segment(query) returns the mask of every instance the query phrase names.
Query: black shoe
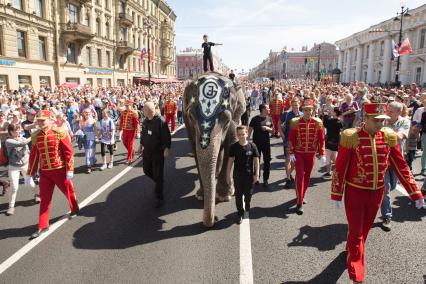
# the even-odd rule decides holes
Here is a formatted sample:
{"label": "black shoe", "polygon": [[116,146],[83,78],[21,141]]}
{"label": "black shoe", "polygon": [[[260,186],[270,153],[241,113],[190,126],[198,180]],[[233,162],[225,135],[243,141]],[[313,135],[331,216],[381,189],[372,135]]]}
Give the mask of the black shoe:
{"label": "black shoe", "polygon": [[236,222],[239,226],[241,224],[243,220],[243,216],[241,216],[239,215]]}
{"label": "black shoe", "polygon": [[331,176],[330,172],[325,172],[327,173],[323,174],[323,177],[331,177]]}
{"label": "black shoe", "polygon": [[264,188],[267,188],[268,186],[268,181],[266,180],[264,180],[263,185]]}
{"label": "black shoe", "polygon": [[290,179],[286,179],[286,182],[284,186],[285,189],[291,189],[294,185],[294,179],[291,177]]}
{"label": "black shoe", "polygon": [[250,205],[247,205],[246,203],[245,207],[245,211],[248,212],[250,211]]}
{"label": "black shoe", "polygon": [[69,219],[72,219],[79,215],[79,212],[80,210],[78,206],[77,209],[75,212],[71,212],[69,216]]}
{"label": "black shoe", "polygon": [[382,229],[387,232],[391,231],[391,218],[387,217],[384,217],[383,220],[382,225]]}
{"label": "black shoe", "polygon": [[296,213],[299,215],[302,215],[304,212],[302,205],[297,205],[296,209]]}
{"label": "black shoe", "polygon": [[45,228],[43,229],[38,229],[38,231],[37,231],[30,236],[30,240],[37,238],[42,234],[47,231],[49,230],[49,228]]}
{"label": "black shoe", "polygon": [[161,208],[164,204],[164,200],[160,199],[159,200],[158,199],[155,207],[157,208]]}

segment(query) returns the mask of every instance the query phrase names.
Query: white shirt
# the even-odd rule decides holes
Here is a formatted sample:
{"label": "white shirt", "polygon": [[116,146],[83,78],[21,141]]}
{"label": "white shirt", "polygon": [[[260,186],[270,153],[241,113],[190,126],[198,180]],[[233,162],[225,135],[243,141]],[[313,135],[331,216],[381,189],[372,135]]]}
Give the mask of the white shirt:
{"label": "white shirt", "polygon": [[416,111],[413,116],[413,121],[414,121],[418,124],[420,124],[422,115],[423,111],[424,113],[425,107],[419,107]]}

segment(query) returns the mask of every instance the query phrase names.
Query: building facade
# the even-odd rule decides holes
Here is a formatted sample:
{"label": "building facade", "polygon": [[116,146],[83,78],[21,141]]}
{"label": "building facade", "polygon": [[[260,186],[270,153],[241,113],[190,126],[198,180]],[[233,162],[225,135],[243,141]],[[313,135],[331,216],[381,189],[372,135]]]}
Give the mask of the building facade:
{"label": "building facade", "polygon": [[318,78],[318,58],[320,66],[320,77],[331,73],[332,70],[337,67],[338,59],[338,53],[335,45],[326,42],[319,44],[315,44],[309,51],[307,47],[303,47],[301,51],[288,51],[284,49],[280,52],[274,52],[271,50],[268,57],[260,64],[251,70],[249,77],[252,79],[265,77],[279,79],[293,79]]}
{"label": "building facade", "polygon": [[[177,78],[181,80],[191,79],[203,73],[203,50],[201,49],[186,48],[186,49],[179,52],[176,56],[176,70]],[[230,71],[228,67],[224,64],[222,59],[213,52],[213,62],[214,70],[222,74],[227,75]]]}
{"label": "building facade", "polygon": [[[390,84],[395,82],[396,69],[397,65],[396,60],[392,60],[392,41],[398,44],[399,38],[400,21],[396,19],[392,18],[336,42],[336,44],[339,48],[339,67],[342,72],[340,80],[343,82],[362,81],[372,84],[380,83],[385,84]],[[399,81],[403,84],[416,83],[423,86],[426,82],[426,4],[409,11],[410,17],[404,17],[402,29],[403,33],[402,39],[409,38],[413,52],[408,55],[400,56]]]}
{"label": "building facade", "polygon": [[0,0],[0,85],[9,89],[18,89],[19,87],[30,86],[37,90],[43,87],[52,87],[67,82],[97,86],[113,86],[132,83],[137,79],[148,77],[148,55],[141,59],[141,50],[148,47],[148,33],[150,37],[150,44],[153,54],[151,68],[152,78],[175,78],[175,44],[174,23],[177,16],[164,0],[15,0]]}

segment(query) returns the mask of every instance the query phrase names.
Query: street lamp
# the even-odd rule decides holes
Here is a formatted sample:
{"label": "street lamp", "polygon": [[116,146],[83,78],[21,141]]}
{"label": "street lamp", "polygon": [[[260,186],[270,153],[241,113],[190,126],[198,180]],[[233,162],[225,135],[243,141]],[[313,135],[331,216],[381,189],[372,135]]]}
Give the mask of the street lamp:
{"label": "street lamp", "polygon": [[[402,42],[402,36],[403,18],[406,17],[411,16],[408,12],[409,9],[404,7],[404,1],[401,1],[401,10],[400,14],[398,11],[396,18],[395,16],[394,21],[399,21],[400,23],[399,36],[398,47],[400,47]],[[397,63],[395,75],[395,86],[399,87],[400,85],[399,77],[400,61],[400,56],[398,56],[397,61]]]}
{"label": "street lamp", "polygon": [[143,21],[143,25],[146,30],[147,30],[148,40],[147,38],[148,52],[148,72],[149,88],[151,89],[151,57],[150,38],[150,31],[152,27],[153,26],[151,21],[147,18],[144,18]]}

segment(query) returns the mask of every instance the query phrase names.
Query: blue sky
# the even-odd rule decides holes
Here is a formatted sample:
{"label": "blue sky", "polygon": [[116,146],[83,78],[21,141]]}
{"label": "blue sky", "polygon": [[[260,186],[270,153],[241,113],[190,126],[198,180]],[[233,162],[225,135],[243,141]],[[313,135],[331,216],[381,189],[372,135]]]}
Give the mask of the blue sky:
{"label": "blue sky", "polygon": [[[299,50],[306,44],[310,48],[313,44],[325,41],[333,43],[338,40],[392,17],[400,10],[401,0],[360,0],[356,1],[336,0],[325,0],[321,1],[307,0],[202,0],[166,0],[178,16],[175,25],[177,51],[182,50],[187,47],[200,47],[203,34],[208,33],[210,41],[225,44],[221,46],[213,47],[215,51],[231,69],[243,70],[247,71],[260,63],[263,59],[267,57],[270,50],[279,51],[285,46]],[[425,4],[425,0],[405,0],[405,6],[412,9]]]}

